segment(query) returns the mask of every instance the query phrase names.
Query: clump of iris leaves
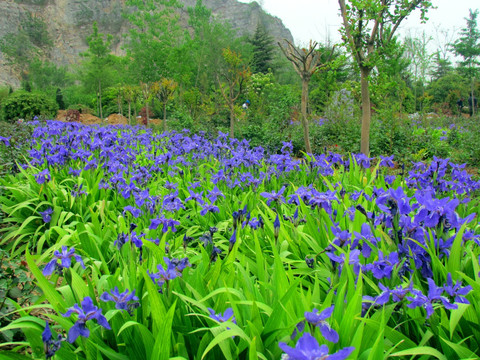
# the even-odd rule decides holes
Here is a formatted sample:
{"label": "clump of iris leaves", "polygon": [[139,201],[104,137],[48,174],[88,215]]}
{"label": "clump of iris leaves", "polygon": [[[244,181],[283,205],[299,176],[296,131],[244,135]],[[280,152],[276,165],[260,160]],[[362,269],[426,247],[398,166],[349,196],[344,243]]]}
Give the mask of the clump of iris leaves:
{"label": "clump of iris leaves", "polygon": [[[395,165],[393,157],[371,159],[363,155],[343,156],[331,153],[294,158],[289,142],[275,155],[224,134],[191,134],[187,131],[158,134],[141,127],[117,126],[93,126],[51,121],[35,122],[25,161],[17,167],[18,173],[2,177],[0,201],[2,208],[1,246],[13,256],[24,256],[42,296],[27,308],[7,299],[18,316],[0,330],[21,329],[25,340],[0,345],[6,358],[105,359],[373,359],[396,358],[444,359],[479,358],[480,345],[480,296],[479,233],[477,217],[479,184],[461,166],[435,157],[431,163],[413,163],[410,171],[391,171]],[[0,145],[4,150],[11,146],[7,137],[1,137]]]}

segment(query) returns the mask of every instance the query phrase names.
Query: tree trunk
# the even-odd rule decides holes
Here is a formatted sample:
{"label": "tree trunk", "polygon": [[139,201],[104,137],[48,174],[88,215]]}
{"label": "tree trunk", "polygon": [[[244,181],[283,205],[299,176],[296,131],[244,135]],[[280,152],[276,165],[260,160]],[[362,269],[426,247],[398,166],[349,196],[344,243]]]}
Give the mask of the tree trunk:
{"label": "tree trunk", "polygon": [[475,116],[476,111],[475,106],[474,87],[475,77],[472,77],[471,84],[471,90],[472,108],[472,117]]}
{"label": "tree trunk", "polygon": [[131,125],[132,125],[131,120],[131,103],[129,100],[128,105],[128,124]]}
{"label": "tree trunk", "polygon": [[148,99],[146,102],[146,125],[148,129],[149,126],[149,114]]}
{"label": "tree trunk", "polygon": [[102,124],[104,122],[102,108],[102,104],[101,87],[101,80],[99,80],[99,112]]}
{"label": "tree trunk", "polygon": [[307,116],[308,89],[308,83],[309,81],[305,79],[302,79],[302,91],[301,102],[302,124],[304,136],[305,149],[308,154],[312,153],[309,137],[309,128]]}
{"label": "tree trunk", "polygon": [[163,129],[165,133],[167,131],[166,120],[166,105],[167,105],[165,101],[163,104]]}
{"label": "tree trunk", "polygon": [[234,122],[235,118],[234,109],[234,104],[232,100],[231,100],[229,105],[230,109],[230,138],[234,138]]}
{"label": "tree trunk", "polygon": [[361,67],[361,87],[362,109],[362,115],[361,138],[361,146],[360,151],[367,156],[369,156],[369,137],[371,117],[370,95],[369,92],[369,84],[368,77],[371,70]]}

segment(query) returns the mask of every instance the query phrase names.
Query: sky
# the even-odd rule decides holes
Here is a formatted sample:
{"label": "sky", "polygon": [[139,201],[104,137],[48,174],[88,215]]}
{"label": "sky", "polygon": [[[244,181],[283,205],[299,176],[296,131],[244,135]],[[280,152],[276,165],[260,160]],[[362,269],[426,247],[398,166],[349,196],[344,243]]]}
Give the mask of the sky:
{"label": "sky", "polygon": [[[291,31],[296,45],[307,45],[310,39],[324,44],[328,40],[339,43],[340,37],[338,30],[341,24],[341,19],[337,0],[256,0],[265,11],[281,19],[286,27]],[[469,9],[475,10],[480,8],[480,0],[432,0],[437,9],[433,9],[428,12],[429,21],[425,24],[420,23],[420,12],[417,10],[404,20],[399,31],[399,36],[406,36],[410,34],[413,38],[421,35],[423,31],[432,38],[428,47],[437,49],[452,41],[458,37],[458,31],[467,25],[465,19],[469,13]],[[249,4],[253,0],[238,0]]]}

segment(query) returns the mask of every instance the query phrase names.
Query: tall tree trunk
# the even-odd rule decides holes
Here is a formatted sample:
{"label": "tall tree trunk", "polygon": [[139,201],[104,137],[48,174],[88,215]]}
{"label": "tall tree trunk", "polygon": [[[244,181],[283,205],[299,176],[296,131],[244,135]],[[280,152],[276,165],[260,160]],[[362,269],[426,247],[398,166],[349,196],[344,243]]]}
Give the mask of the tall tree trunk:
{"label": "tall tree trunk", "polygon": [[475,116],[476,111],[475,106],[474,87],[475,77],[472,77],[471,84],[471,90],[472,108],[472,117]]}
{"label": "tall tree trunk", "polygon": [[233,100],[230,100],[230,105],[229,103],[230,111],[230,138],[234,138],[234,119],[235,121],[234,105]]}
{"label": "tall tree trunk", "polygon": [[128,105],[128,124],[131,125],[132,125],[131,120],[131,103],[129,100]]}
{"label": "tall tree trunk", "polygon": [[102,103],[101,86],[101,80],[99,80],[99,112],[102,124],[104,122],[102,108]]}
{"label": "tall tree trunk", "polygon": [[167,105],[165,101],[163,104],[163,129],[165,133],[167,131],[166,120],[166,105]]}
{"label": "tall tree trunk", "polygon": [[310,154],[312,153],[309,137],[309,129],[307,115],[308,90],[308,85],[309,81],[303,77],[302,82],[302,91],[301,102],[302,124],[304,136],[305,148],[306,152]]}
{"label": "tall tree trunk", "polygon": [[148,99],[146,102],[146,125],[148,129],[149,126],[149,114]]}
{"label": "tall tree trunk", "polygon": [[369,84],[368,77],[371,70],[361,67],[361,87],[362,109],[362,115],[361,138],[361,145],[360,152],[368,156],[369,154],[369,137],[371,117],[370,95],[369,92]]}

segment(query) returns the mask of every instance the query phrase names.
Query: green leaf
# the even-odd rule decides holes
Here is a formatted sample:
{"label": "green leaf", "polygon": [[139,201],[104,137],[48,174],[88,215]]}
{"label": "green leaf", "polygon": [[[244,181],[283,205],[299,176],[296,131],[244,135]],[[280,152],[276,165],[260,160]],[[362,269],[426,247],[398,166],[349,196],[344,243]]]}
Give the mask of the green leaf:
{"label": "green leaf", "polygon": [[421,346],[423,347],[418,347],[410,349],[400,351],[390,355],[391,356],[396,357],[410,355],[425,355],[432,356],[440,360],[447,360],[447,357],[445,356],[437,350],[431,347],[425,346]]}

